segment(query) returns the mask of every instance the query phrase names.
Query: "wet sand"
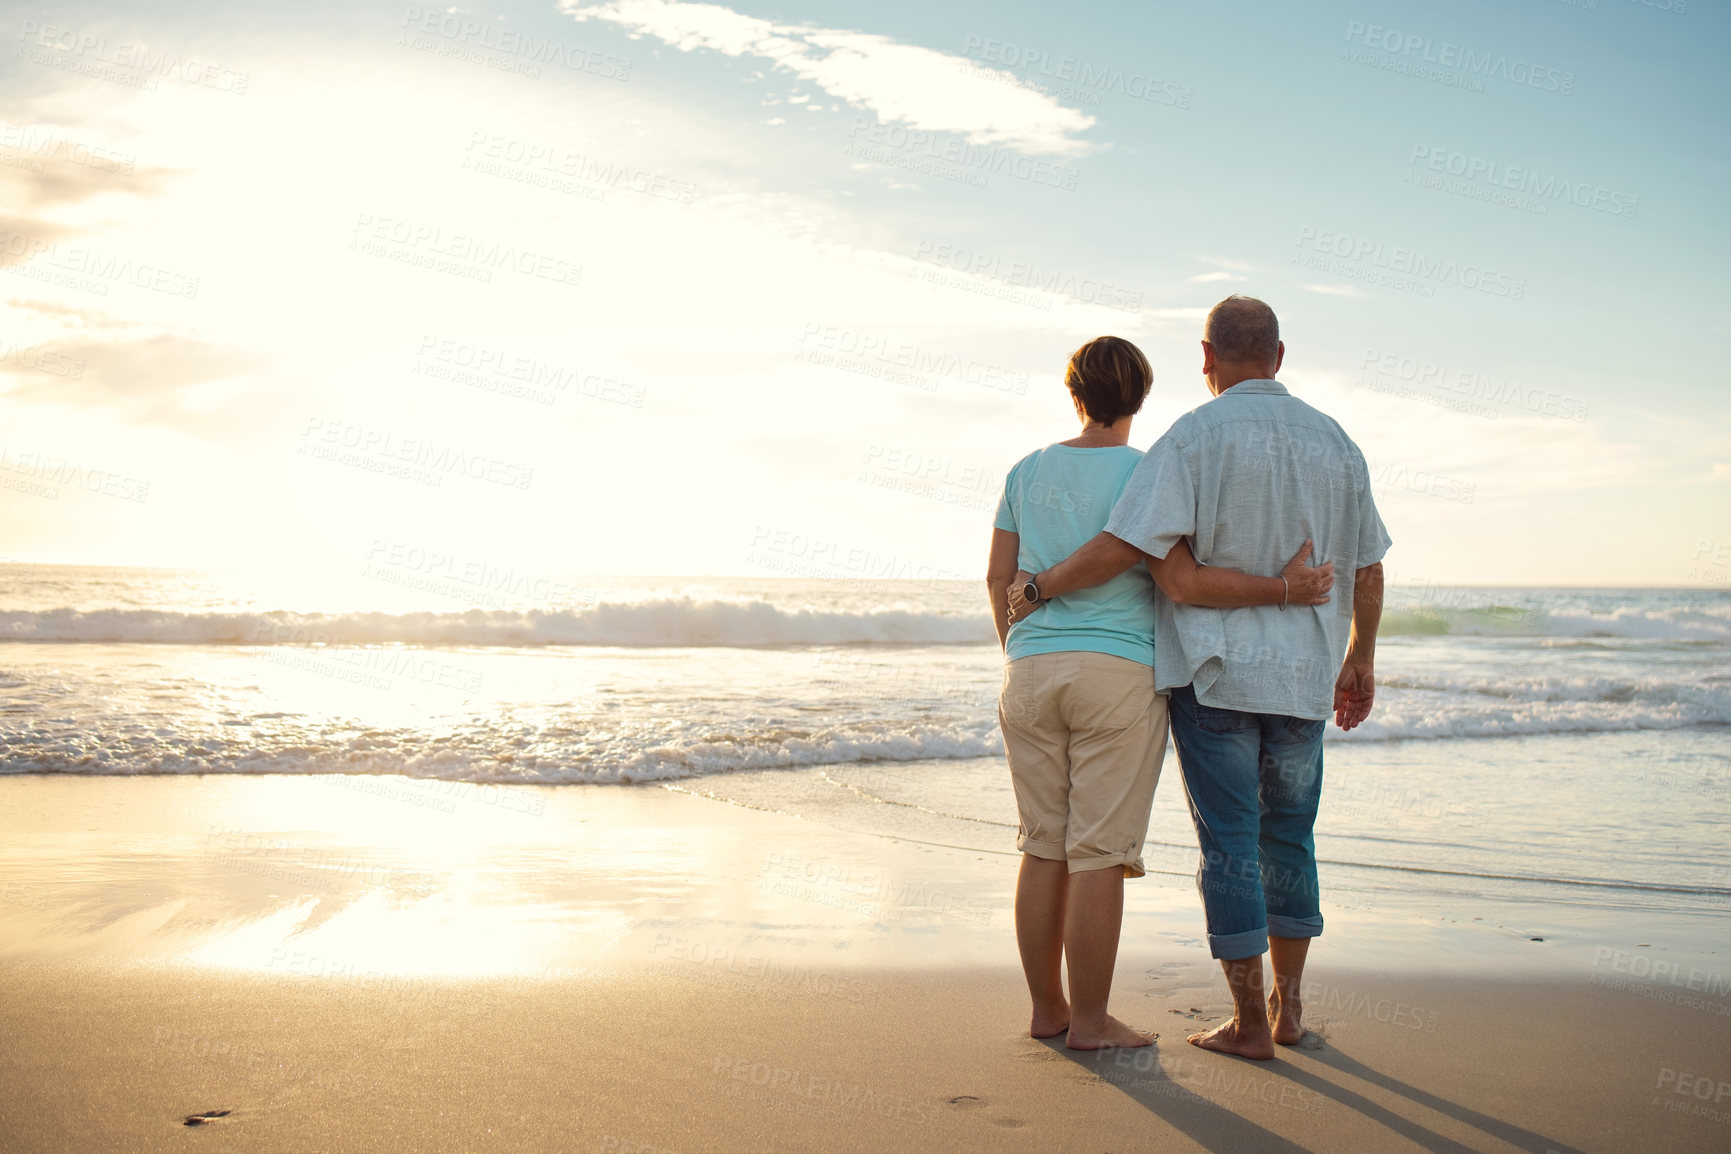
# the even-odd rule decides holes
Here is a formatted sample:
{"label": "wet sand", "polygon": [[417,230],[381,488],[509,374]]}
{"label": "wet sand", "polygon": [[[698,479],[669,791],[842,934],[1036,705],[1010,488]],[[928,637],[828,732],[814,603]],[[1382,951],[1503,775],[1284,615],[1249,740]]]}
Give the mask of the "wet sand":
{"label": "wet sand", "polygon": [[[1391,914],[1335,912],[1306,981],[1311,1038],[1264,1064],[1200,1052],[1182,1038],[1225,1013],[1224,987],[1198,943],[1194,894],[1180,881],[1153,879],[1119,963],[1114,1012],[1160,1037],[1155,1048],[1084,1056],[1024,1036],[1026,1005],[1006,906],[1012,857],[876,837],[666,790],[605,787],[436,792],[397,779],[19,779],[0,781],[0,1126],[6,1150],[639,1150],[1533,1150],[1723,1150],[1731,1134],[1731,1000],[1713,960],[1424,925]],[[1434,941],[1429,966],[1383,942]],[[187,1115],[229,1111],[189,1128]]]}

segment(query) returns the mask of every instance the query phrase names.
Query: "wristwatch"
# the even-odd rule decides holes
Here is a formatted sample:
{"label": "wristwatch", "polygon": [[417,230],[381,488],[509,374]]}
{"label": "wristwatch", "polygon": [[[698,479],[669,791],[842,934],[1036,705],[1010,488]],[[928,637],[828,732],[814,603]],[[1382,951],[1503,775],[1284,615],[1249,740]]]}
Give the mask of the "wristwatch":
{"label": "wristwatch", "polygon": [[1042,598],[1035,580],[1031,579],[1024,584],[1023,591],[1025,601],[1030,604],[1036,604],[1040,602]]}

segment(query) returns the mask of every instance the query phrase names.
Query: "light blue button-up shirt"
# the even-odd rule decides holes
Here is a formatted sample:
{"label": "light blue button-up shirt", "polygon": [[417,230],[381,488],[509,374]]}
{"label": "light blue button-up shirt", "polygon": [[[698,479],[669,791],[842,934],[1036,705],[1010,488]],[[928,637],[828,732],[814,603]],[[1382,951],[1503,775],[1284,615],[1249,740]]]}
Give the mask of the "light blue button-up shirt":
{"label": "light blue button-up shirt", "polygon": [[1217,707],[1322,720],[1332,713],[1334,682],[1349,640],[1355,570],[1381,560],[1392,542],[1374,505],[1364,457],[1339,424],[1269,379],[1243,381],[1179,419],[1151,448],[1132,474],[1105,527],[1108,532],[1161,559],[1184,537],[1199,562],[1275,576],[1308,537],[1315,542],[1311,563],[1335,562],[1335,583],[1330,602],[1321,606],[1263,606],[1226,610],[1174,604],[1161,594],[1156,605],[1156,680],[1159,690],[1193,684],[1199,702]]}

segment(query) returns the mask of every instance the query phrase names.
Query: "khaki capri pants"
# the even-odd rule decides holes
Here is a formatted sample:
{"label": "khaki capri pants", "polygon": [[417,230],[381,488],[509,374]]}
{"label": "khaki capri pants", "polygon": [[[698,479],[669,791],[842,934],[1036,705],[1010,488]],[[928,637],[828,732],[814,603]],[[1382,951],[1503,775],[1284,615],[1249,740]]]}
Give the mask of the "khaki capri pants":
{"label": "khaki capri pants", "polygon": [[1007,663],[998,711],[1019,814],[1018,850],[1036,857],[1067,862],[1070,873],[1121,866],[1127,878],[1146,874],[1141,856],[1168,737],[1167,700],[1154,691],[1154,669],[1128,659],[1102,653],[1077,651],[1029,655]]}

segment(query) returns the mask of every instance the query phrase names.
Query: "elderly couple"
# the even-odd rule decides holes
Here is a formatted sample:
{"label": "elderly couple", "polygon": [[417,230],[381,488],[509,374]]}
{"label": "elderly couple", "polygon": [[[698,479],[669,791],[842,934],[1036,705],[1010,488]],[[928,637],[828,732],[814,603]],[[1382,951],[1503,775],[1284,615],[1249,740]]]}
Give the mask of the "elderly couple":
{"label": "elderly couple", "polygon": [[[1356,727],[1371,712],[1384,554],[1391,543],[1375,507],[1362,454],[1335,421],[1292,395],[1275,378],[1285,354],[1274,312],[1260,300],[1235,295],[1215,305],[1205,324],[1202,371],[1214,398],[1183,416],[1144,454],[1127,444],[1130,427],[1153,383],[1146,357],[1127,340],[1101,336],[1074,352],[1064,377],[1082,427],[1079,435],[1028,454],[1010,471],[995,522],[987,580],[1006,659],[999,715],[1018,808],[1021,861],[1015,900],[1017,940],[1031,996],[1033,1037],[1064,1035],[1072,1049],[1145,1046],[1153,1040],[1107,1013],[1122,916],[1123,878],[1143,876],[1142,849],[1170,728],[1201,853],[1197,877],[1211,954],[1221,962],[1234,1004],[1232,1020],[1188,1039],[1203,1048],[1264,1060],[1303,1037],[1301,979],[1310,939],[1323,931],[1312,833],[1321,788],[1324,727],[1331,711],[1342,730]],[[1273,989],[1266,989],[1261,954],[1272,953]],[[1330,598],[1337,570],[1344,588]]]}

